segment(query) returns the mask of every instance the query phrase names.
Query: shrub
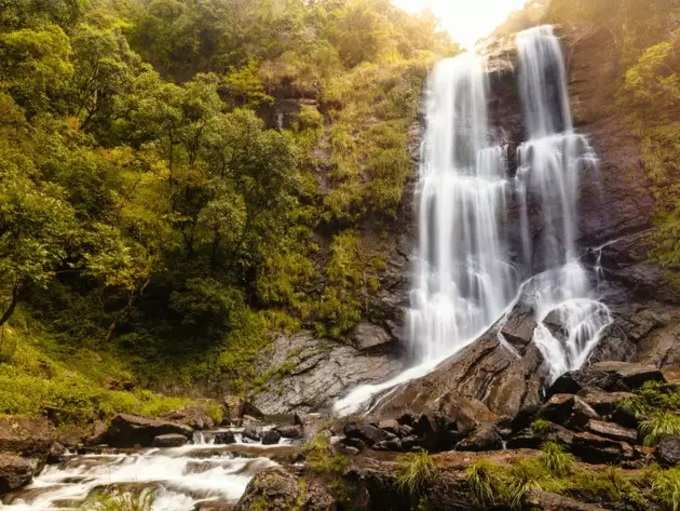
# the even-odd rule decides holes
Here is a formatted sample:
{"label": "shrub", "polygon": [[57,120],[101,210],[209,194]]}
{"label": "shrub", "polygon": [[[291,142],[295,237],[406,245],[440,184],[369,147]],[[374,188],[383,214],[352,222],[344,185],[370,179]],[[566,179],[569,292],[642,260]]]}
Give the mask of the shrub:
{"label": "shrub", "polygon": [[427,486],[432,484],[440,476],[436,465],[432,457],[427,452],[421,451],[414,453],[410,453],[399,457],[397,464],[397,484],[402,491],[412,495],[416,495],[422,492]]}

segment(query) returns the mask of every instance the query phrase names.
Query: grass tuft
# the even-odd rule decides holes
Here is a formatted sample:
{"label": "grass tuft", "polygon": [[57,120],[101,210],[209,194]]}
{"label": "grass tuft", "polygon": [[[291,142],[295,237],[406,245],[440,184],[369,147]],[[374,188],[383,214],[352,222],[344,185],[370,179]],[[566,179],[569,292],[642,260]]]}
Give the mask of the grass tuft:
{"label": "grass tuft", "polygon": [[400,456],[397,462],[397,483],[401,491],[413,495],[417,495],[423,492],[425,488],[437,480],[439,476],[439,471],[433,458],[425,451],[414,452]]}
{"label": "grass tuft", "polygon": [[663,437],[668,436],[680,435],[680,414],[664,411],[652,415],[640,423],[639,429],[644,438],[644,444],[648,446],[655,446]]}
{"label": "grass tuft", "polygon": [[680,511],[680,468],[674,468],[663,471],[659,471],[653,476],[652,483],[652,492],[657,501],[661,504],[665,510],[672,511]]}

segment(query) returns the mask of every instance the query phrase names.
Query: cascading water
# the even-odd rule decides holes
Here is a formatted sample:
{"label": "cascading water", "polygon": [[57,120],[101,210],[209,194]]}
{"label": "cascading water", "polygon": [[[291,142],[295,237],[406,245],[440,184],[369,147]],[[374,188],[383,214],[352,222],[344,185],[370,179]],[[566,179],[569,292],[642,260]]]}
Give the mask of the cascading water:
{"label": "cascading water", "polygon": [[[605,305],[594,299],[590,276],[580,261],[576,242],[578,220],[577,209],[580,178],[586,168],[596,166],[596,157],[586,137],[575,132],[570,109],[563,57],[559,41],[551,26],[541,26],[520,33],[517,37],[519,56],[519,82],[528,139],[518,150],[517,190],[522,200],[522,235],[525,268],[543,271],[527,287],[528,300],[534,308],[539,324],[534,334],[534,340],[550,367],[552,377],[580,367],[587,359],[604,329],[611,321],[609,310]],[[540,209],[541,230],[531,229],[528,211],[530,202]],[[539,232],[532,239],[531,232]]]}
{"label": "cascading water", "polygon": [[508,249],[502,226],[509,183],[507,177],[505,150],[491,137],[488,124],[486,71],[483,60],[471,53],[460,57],[441,61],[433,71],[427,109],[428,123],[419,183],[420,206],[419,211],[419,258],[414,289],[411,296],[412,306],[407,318],[414,355],[422,362],[438,359],[451,353],[479,334],[498,318],[516,293],[519,277],[507,257]]}
{"label": "cascading water", "polygon": [[[549,366],[552,378],[583,365],[611,318],[607,307],[594,298],[590,275],[580,261],[577,241],[579,176],[589,168],[596,168],[596,157],[586,137],[575,132],[571,115],[561,44],[549,25],[521,32],[517,37],[519,57],[519,82],[527,139],[517,150],[518,169],[515,178],[510,177],[506,154],[488,123],[487,73],[483,59],[470,53],[439,62],[431,75],[427,103],[427,124],[419,182],[419,232],[418,259],[407,322],[416,366],[385,384],[360,387],[335,404],[339,414],[355,413],[365,407],[374,397],[406,381],[420,377],[478,337],[504,316],[513,305],[521,300],[533,308],[538,324],[533,339]],[[519,221],[511,224],[507,216],[510,199],[519,204]],[[520,246],[513,248],[508,229],[519,230]]]}

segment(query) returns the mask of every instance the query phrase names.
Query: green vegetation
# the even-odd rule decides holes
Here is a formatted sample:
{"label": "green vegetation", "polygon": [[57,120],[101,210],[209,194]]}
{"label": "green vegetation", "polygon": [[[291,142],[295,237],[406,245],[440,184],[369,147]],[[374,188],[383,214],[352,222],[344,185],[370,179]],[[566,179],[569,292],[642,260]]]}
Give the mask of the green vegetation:
{"label": "green vegetation", "polygon": [[640,435],[646,445],[653,446],[665,435],[680,435],[680,387],[672,384],[663,384],[649,381],[644,387],[636,391],[636,396],[626,400],[620,405],[623,409],[632,414],[638,419]]}
{"label": "green vegetation", "polygon": [[[429,17],[407,15],[384,0],[264,1],[198,0],[55,0],[30,2],[2,2],[0,16],[0,340],[1,371],[22,378],[44,378],[38,395],[59,393],[53,376],[29,374],[13,363],[10,329],[16,330],[19,317],[73,354],[89,351],[111,361],[112,375],[119,365],[135,383],[174,393],[190,388],[244,391],[258,376],[255,362],[276,332],[306,327],[340,339],[369,313],[368,302],[377,294],[384,258],[367,229],[393,219],[401,202],[409,168],[408,127],[414,122],[426,71],[437,55],[457,51]],[[21,403],[5,407],[20,410],[29,406]]]}
{"label": "green vegetation", "polygon": [[425,450],[420,452],[410,453],[400,456],[397,462],[397,483],[401,491],[409,494],[415,496],[419,495],[426,487],[434,483],[439,476],[439,471],[433,458]]}
{"label": "green vegetation", "polygon": [[330,443],[330,438],[324,434],[318,434],[305,446],[304,451],[306,466],[311,472],[318,475],[335,476],[342,475],[348,466],[348,461],[344,456],[333,453]]}
{"label": "green vegetation", "polygon": [[680,469],[676,468],[665,471],[659,471],[652,477],[652,490],[661,504],[669,511],[676,511],[680,510]]}

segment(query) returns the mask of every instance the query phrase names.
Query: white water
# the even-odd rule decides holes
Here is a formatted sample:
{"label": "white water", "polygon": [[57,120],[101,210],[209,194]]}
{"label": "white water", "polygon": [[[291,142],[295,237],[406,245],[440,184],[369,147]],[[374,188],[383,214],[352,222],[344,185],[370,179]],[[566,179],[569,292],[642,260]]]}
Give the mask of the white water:
{"label": "white water", "polygon": [[[419,231],[418,260],[407,320],[415,366],[387,383],[359,387],[335,404],[337,414],[352,414],[366,408],[376,396],[407,381],[424,376],[444,360],[467,346],[505,315],[519,299],[532,305],[538,324],[533,340],[546,360],[553,378],[583,365],[612,319],[606,306],[598,301],[591,286],[591,276],[580,262],[578,246],[578,193],[581,175],[598,164],[586,137],[574,132],[562,52],[551,26],[542,26],[518,34],[519,69],[518,77],[527,137],[517,151],[517,176],[510,178],[505,149],[494,138],[488,119],[487,77],[484,60],[470,53],[438,63],[431,75],[427,103],[427,124],[419,180]],[[507,215],[510,199],[519,205],[519,223],[509,226]],[[508,228],[517,229],[521,246],[512,248]]]}
{"label": "white water", "polygon": [[[95,489],[116,489],[143,488],[154,493],[153,511],[193,511],[199,504],[212,502],[221,503],[235,503],[243,494],[249,481],[258,471],[277,465],[265,457],[245,458],[235,456],[228,451],[235,445],[223,446],[206,443],[175,448],[159,449],[147,449],[133,453],[94,454],[73,457],[61,465],[47,466],[31,485],[6,497],[4,506],[0,508],[17,511],[76,509]],[[249,448],[258,448],[250,443]]]}

